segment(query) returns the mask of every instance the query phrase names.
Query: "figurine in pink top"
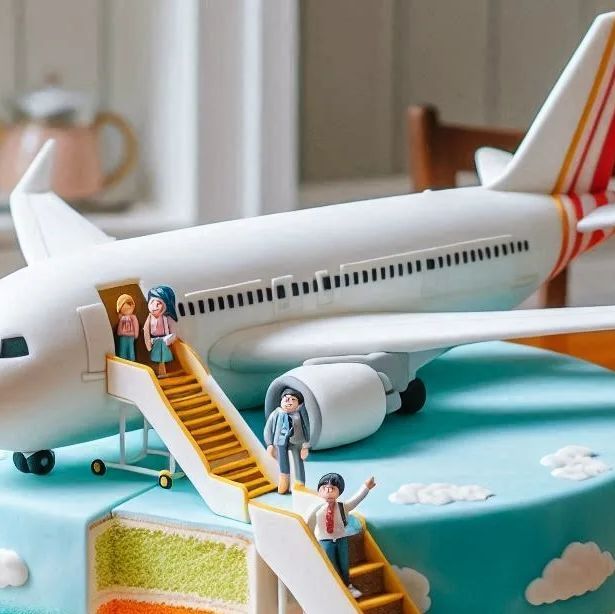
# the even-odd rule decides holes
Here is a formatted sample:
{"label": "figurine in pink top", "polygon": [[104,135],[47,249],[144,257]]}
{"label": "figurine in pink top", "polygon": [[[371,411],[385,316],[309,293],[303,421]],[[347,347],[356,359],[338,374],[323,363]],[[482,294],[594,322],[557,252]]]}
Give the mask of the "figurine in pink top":
{"label": "figurine in pink top", "polygon": [[146,346],[149,351],[152,362],[158,363],[158,377],[166,377],[166,363],[173,361],[173,355],[169,347],[177,338],[175,326],[177,319],[174,290],[167,286],[157,286],[148,291],[148,307],[149,313],[144,326],[144,338]]}
{"label": "figurine in pink top", "polygon": [[134,361],[136,360],[135,351],[135,341],[139,335],[139,323],[136,316],[134,315],[135,305],[134,299],[128,294],[121,294],[117,300],[116,307],[119,317],[116,332],[117,336],[116,351],[117,356],[124,359]]}

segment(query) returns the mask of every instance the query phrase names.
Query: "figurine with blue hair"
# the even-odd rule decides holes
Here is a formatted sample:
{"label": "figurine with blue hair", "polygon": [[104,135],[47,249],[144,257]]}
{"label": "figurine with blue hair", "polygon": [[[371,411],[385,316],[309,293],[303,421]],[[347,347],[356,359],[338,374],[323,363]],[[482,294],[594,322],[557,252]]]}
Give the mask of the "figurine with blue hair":
{"label": "figurine with blue hair", "polygon": [[168,286],[160,285],[150,289],[147,298],[149,314],[144,325],[144,339],[146,346],[150,353],[150,358],[153,362],[158,364],[158,378],[167,377],[166,364],[172,361],[174,357],[170,347],[177,338],[175,323],[177,322],[176,303],[175,292]]}

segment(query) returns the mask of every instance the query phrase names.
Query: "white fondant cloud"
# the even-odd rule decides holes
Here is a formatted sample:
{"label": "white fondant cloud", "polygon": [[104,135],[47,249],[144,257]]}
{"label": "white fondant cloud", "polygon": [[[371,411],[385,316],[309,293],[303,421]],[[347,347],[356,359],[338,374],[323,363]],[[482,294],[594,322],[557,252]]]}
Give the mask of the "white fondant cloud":
{"label": "white fondant cloud", "polygon": [[4,450],[0,450],[0,461],[4,460],[7,458],[8,458],[9,453],[8,452]]}
{"label": "white fondant cloud", "polygon": [[392,567],[404,585],[408,593],[417,607],[423,613],[427,612],[431,606],[431,599],[429,595],[430,591],[430,584],[426,576],[411,568],[407,567],[400,567],[393,565]]}
{"label": "white fondant cloud", "polygon": [[467,485],[459,486],[451,484],[441,483],[426,484],[418,483],[403,484],[397,491],[389,495],[388,500],[393,503],[404,504],[420,504],[443,505],[459,501],[483,501],[494,495],[488,489],[475,485]]}
{"label": "white fondant cloud", "polygon": [[556,452],[545,456],[541,459],[540,463],[544,466],[551,468],[551,475],[559,478],[579,481],[594,477],[612,469],[605,463],[595,458],[596,454],[590,449],[584,446],[570,445],[560,449]]}
{"label": "white fondant cloud", "polygon": [[0,589],[11,587],[19,587],[24,585],[29,577],[28,568],[18,554],[12,550],[0,549]]}
{"label": "white fondant cloud", "polygon": [[528,602],[533,605],[549,604],[558,601],[563,601],[598,589],[615,571],[615,562],[611,554],[607,551],[601,551],[597,544],[593,542],[582,543],[574,542],[567,546],[561,557],[551,560],[543,570],[542,577],[533,580],[526,589],[525,595]]}

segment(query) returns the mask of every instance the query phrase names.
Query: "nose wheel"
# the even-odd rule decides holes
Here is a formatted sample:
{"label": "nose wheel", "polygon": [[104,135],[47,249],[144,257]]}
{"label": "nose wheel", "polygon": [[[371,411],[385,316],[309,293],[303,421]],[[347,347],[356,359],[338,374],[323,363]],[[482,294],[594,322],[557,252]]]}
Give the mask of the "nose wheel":
{"label": "nose wheel", "polygon": [[51,450],[43,450],[27,455],[21,452],[15,452],[13,455],[13,463],[18,470],[23,473],[31,473],[37,475],[45,475],[51,472],[55,465],[55,453]]}

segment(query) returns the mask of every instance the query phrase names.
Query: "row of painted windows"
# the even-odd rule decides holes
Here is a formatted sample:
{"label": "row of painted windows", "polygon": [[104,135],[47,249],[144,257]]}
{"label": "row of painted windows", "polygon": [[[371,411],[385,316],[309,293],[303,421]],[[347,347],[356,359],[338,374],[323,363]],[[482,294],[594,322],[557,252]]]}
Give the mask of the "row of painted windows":
{"label": "row of painted windows", "polygon": [[[390,279],[427,271],[505,257],[517,253],[526,252],[530,249],[528,240],[522,240],[457,251],[438,256],[407,261],[344,274],[326,275],[321,278],[322,288],[320,288],[316,278],[309,281],[292,282],[290,289],[292,296],[308,295],[312,292],[316,293],[320,290],[329,291],[333,286],[337,288]],[[250,290],[234,294],[230,294],[178,304],[178,309],[180,316],[200,314],[273,301],[273,290],[269,287],[262,289]],[[275,286],[276,298],[280,300],[287,298],[286,286],[279,284]]]}

